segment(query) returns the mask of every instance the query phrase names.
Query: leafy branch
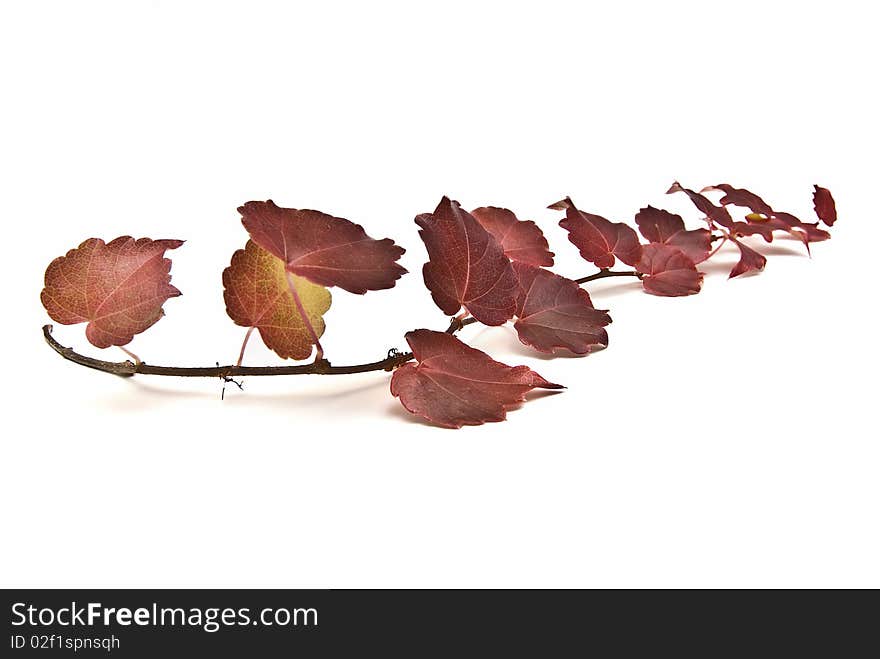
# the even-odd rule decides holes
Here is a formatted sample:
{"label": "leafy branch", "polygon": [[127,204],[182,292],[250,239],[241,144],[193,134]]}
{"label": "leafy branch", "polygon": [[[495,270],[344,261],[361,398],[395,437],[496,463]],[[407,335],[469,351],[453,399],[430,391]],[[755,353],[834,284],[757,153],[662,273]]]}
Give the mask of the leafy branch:
{"label": "leafy branch", "polygon": [[[56,342],[50,324],[43,327],[45,342],[64,359],[85,367],[125,377],[138,374],[183,377],[215,377],[238,384],[234,377],[318,374],[339,375],[392,370],[391,392],[410,411],[438,425],[454,428],[500,420],[533,389],[562,389],[525,366],[508,367],[453,336],[465,326],[479,322],[490,327],[511,323],[521,342],[543,353],[566,351],[580,356],[608,346],[609,312],[594,307],[582,284],[610,277],[638,278],[646,293],[672,298],[700,292],[704,275],[696,268],[730,242],[741,251],[730,277],[764,269],[766,258],[745,241],[756,235],[769,242],[780,232],[800,240],[806,246],[830,238],[829,232],[790,213],[776,210],[752,192],[721,183],[696,192],[675,182],[668,193],[684,193],[701,213],[705,228],[687,229],[681,216],[649,205],[634,215],[639,234],[630,225],[581,210],[567,197],[549,207],[566,214],[559,223],[583,258],[600,269],[596,273],[573,280],[550,271],[555,256],[535,222],[520,220],[511,210],[485,206],[469,212],[445,196],[434,211],[414,218],[428,253],[422,277],[436,305],[452,319],[444,332],[416,328],[405,335],[411,351],[390,350],[385,358],[369,363],[337,366],[326,360],[320,338],[325,331],[324,316],[331,304],[330,286],[358,295],[393,287],[406,270],[396,262],[405,251],[389,239],[373,240],[358,224],[317,211],[282,208],[271,202],[248,202],[238,209],[250,239],[233,256],[222,276],[227,315],[247,330],[236,364],[201,367],[159,366],[145,363],[124,346],[163,317],[165,302],[181,293],[170,282],[171,261],[164,254],[183,245],[179,240],[120,237],[108,243],[93,237],[48,265],[41,299],[52,320],[64,324],[86,323],[86,338],[98,348],[117,346],[131,358],[119,363],[86,356]],[[313,361],[293,366],[242,366],[246,347],[255,329],[267,347],[284,359]],[[838,217],[831,192],[815,185],[813,200],[817,218],[830,228]],[[749,210],[742,219],[733,219],[731,206]],[[705,192],[722,193],[717,205]],[[633,269],[612,270],[618,261]]]}

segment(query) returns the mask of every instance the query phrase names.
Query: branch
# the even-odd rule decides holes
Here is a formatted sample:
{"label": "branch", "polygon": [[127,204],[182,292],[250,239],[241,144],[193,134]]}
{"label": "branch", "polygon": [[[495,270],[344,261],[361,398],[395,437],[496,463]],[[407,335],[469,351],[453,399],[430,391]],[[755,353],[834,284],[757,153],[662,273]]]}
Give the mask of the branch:
{"label": "branch", "polygon": [[[248,376],[271,376],[316,374],[325,375],[339,375],[392,370],[414,358],[411,352],[390,351],[386,358],[374,362],[343,366],[334,366],[327,360],[322,358],[309,364],[289,366],[252,366],[230,365],[206,367],[157,366],[138,361],[111,362],[86,356],[58,343],[52,335],[53,325],[43,325],[44,338],[48,345],[64,359],[89,368],[123,377],[130,377],[137,374],[184,377],[213,377],[225,379]],[[603,269],[596,273],[574,281],[580,284],[608,277],[631,276],[641,279],[643,275],[635,271],[614,271]],[[461,316],[452,319],[446,333],[453,334],[470,324],[477,322],[475,318]]]}
{"label": "branch", "polygon": [[51,348],[65,359],[86,367],[124,377],[142,374],[183,377],[214,377],[225,378],[251,376],[297,375],[306,374],[337,375],[361,373],[375,371],[390,371],[413,358],[412,352],[397,353],[393,351],[384,359],[375,362],[344,366],[333,366],[326,360],[296,366],[264,366],[256,367],[231,365],[210,367],[190,367],[156,366],[141,362],[135,363],[131,361],[111,362],[88,357],[58,343],[52,335],[52,325],[44,325],[43,330],[44,338]]}
{"label": "branch", "polygon": [[451,321],[449,327],[444,331],[449,334],[453,334],[461,329],[465,326],[478,322],[476,318],[472,317],[463,318],[456,315]]}
{"label": "branch", "polygon": [[579,284],[581,284],[609,277],[622,277],[626,276],[631,277],[636,277],[642,280],[643,274],[636,271],[614,271],[607,269],[601,269],[600,271],[591,275],[574,280]]}

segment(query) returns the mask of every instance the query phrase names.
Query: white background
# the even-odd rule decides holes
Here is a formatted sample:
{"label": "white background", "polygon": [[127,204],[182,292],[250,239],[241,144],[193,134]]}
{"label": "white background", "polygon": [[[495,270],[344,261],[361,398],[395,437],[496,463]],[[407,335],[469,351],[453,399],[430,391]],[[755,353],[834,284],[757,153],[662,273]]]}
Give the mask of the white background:
{"label": "white background", "polygon": [[[369,3],[9,2],[0,11],[0,188],[3,216],[3,436],[0,445],[0,581],[6,585],[159,586],[880,586],[876,410],[877,45],[866,3],[762,2],[734,3]],[[244,330],[226,318],[219,274],[246,238],[235,208],[246,200],[272,198],[281,205],[316,208],[360,222],[375,237],[389,236],[408,249],[402,263],[411,271],[394,289],[356,297],[336,289],[323,344],[337,364],[379,359],[411,328],[447,325],[420,280],[425,253],[412,218],[447,194],[468,206],[500,204],[540,223],[557,254],[557,271],[573,277],[591,273],[545,206],[569,193],[582,208],[624,221],[649,202],[682,213],[695,228],[699,218],[684,196],[663,194],[674,178],[693,188],[724,181],[752,188],[777,207],[811,218],[813,182],[833,190],[841,217],[830,242],[815,245],[810,260],[793,241],[757,242],[770,261],[760,276],[726,281],[735,253],[722,251],[699,296],[668,300],[642,294],[636,281],[612,280],[588,288],[613,317],[608,350],[586,358],[543,359],[519,343],[511,329],[467,327],[461,338],[509,363],[526,363],[568,390],[533,400],[501,423],[449,432],[415,421],[388,392],[388,374],[248,380],[221,403],[218,381],[141,377],[126,381],[65,363],[42,343],[40,328],[48,319],[38,300],[45,265],[86,238],[125,235],[188,239],[174,258],[173,281],[185,294],[166,303],[167,317],[129,346],[149,363],[192,365],[234,361]],[[109,359],[124,358],[118,350],[97,351],[77,326],[55,329],[61,342]],[[257,339],[245,358],[249,364],[276,363]]]}

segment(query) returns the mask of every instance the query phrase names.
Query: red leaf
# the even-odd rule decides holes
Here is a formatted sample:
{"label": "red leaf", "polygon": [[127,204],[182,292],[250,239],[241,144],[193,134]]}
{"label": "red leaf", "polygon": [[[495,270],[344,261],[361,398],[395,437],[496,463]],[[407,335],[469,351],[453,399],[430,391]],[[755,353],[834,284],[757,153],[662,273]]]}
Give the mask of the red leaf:
{"label": "red leaf", "polygon": [[772,242],[773,238],[773,231],[780,228],[771,218],[765,218],[759,215],[760,219],[750,216],[752,218],[747,222],[735,222],[731,229],[730,233],[734,236],[747,237],[755,235],[760,235],[766,242]]}
{"label": "red leaf", "polygon": [[559,389],[564,387],[549,382],[526,366],[511,367],[493,360],[487,354],[466,345],[451,334],[421,329],[407,333],[406,338],[419,365],[408,363],[395,370],[391,382],[391,393],[399,398],[406,409],[440,426],[455,428],[505,420],[507,411],[523,401],[527,392],[534,388]]}
{"label": "red leaf", "polygon": [[586,354],[597,348],[604,348],[608,343],[607,332],[603,328],[611,322],[608,312],[594,308],[587,292],[575,282],[543,269],[522,263],[513,264],[521,286],[515,327],[521,342],[543,352],[553,352],[554,348],[564,348],[576,354]]}
{"label": "red leaf", "polygon": [[641,209],[635,216],[635,220],[640,232],[649,242],[664,243],[675,234],[686,229],[681,216],[650,206]]}
{"label": "red leaf", "polygon": [[703,273],[697,271],[694,262],[679,249],[666,244],[652,243],[643,247],[641,260],[636,267],[637,271],[644,274],[642,281],[646,292],[656,295],[673,297],[695,294],[700,291],[703,277]]}
{"label": "red leaf", "polygon": [[437,305],[448,315],[456,315],[462,306],[477,320],[487,325],[498,326],[512,318],[515,312],[518,287],[516,275],[500,243],[456,202],[444,196],[433,213],[419,215],[414,219],[420,228],[420,235],[427,248],[430,261],[423,266],[424,281]]}
{"label": "red leaf", "polygon": [[[613,266],[616,258],[629,265],[633,266],[639,261],[641,246],[636,232],[626,224],[612,222],[603,217],[578,210],[570,198],[566,198],[565,203],[566,218],[558,223],[569,232],[569,239],[579,250],[583,258],[593,263],[600,268],[609,268]],[[561,208],[561,201],[553,205]]]}
{"label": "red leaf", "polygon": [[762,214],[768,217],[773,214],[773,209],[762,198],[746,189],[735,188],[729,184],[723,183],[708,187],[702,191],[713,190],[720,190],[726,194],[719,200],[722,205],[733,205],[750,209],[754,213]]}
{"label": "red leaf", "polygon": [[353,293],[362,294],[367,291],[391,288],[407,270],[396,263],[405,250],[389,239],[376,240],[369,237],[360,225],[318,211],[280,208],[272,200],[262,202],[250,201],[238,209],[242,216],[242,222],[254,243],[284,261],[287,271],[324,286],[337,286]]}
{"label": "red leaf", "polygon": [[708,229],[685,230],[676,234],[667,240],[665,244],[678,248],[696,264],[703,262],[707,259],[711,251],[711,233]]}
{"label": "red leaf", "polygon": [[177,248],[184,243],[180,240],[152,240],[144,238],[136,240],[125,235],[105,244],[103,240],[94,238],[85,241],[79,247],[52,261],[45,272],[45,287],[41,294],[42,303],[53,320],[63,324],[87,323],[86,336],[95,347],[123,346],[130,342],[134,335],[144,331],[160,319],[164,313],[162,307],[169,298],[179,296],[181,292],[170,284],[170,259],[164,258],[164,251]]}
{"label": "red leaf", "polygon": [[814,184],[815,191],[813,197],[815,211],[818,218],[824,223],[829,226],[833,225],[837,219],[836,205],[833,196],[829,190]]}
{"label": "red leaf", "polygon": [[761,254],[737,239],[731,238],[740,250],[741,258],[731,271],[728,278],[731,278],[754,271],[762,271],[766,264],[766,258]]}
{"label": "red leaf", "polygon": [[676,247],[696,263],[704,261],[708,256],[711,250],[711,232],[705,229],[687,230],[681,217],[667,211],[649,206],[640,210],[635,216],[635,220],[641,234],[650,242],[666,244]]}
{"label": "red leaf", "polygon": [[731,237],[747,237],[760,234],[766,242],[773,242],[773,231],[784,231],[803,243],[808,253],[810,252],[810,243],[830,239],[830,234],[814,225],[802,223],[789,214],[776,212],[773,217],[768,218],[761,215],[747,215],[748,222],[735,222],[730,231]]}
{"label": "red leaf", "polygon": [[513,212],[507,209],[494,207],[481,207],[470,211],[474,218],[490,233],[497,239],[509,259],[537,266],[552,266],[554,262],[553,258],[554,254],[549,251],[548,243],[540,229],[533,221],[520,221]]}
{"label": "red leaf", "polygon": [[[778,211],[774,211],[774,215],[771,219],[779,222],[788,227],[788,232],[796,237],[801,238],[806,243],[818,242],[830,239],[831,235],[829,232],[819,227],[817,223],[804,223],[794,216],[788,213]],[[805,240],[795,234],[802,233],[806,238]]]}
{"label": "red leaf", "polygon": [[689,197],[692,203],[705,215],[711,229],[717,224],[729,228],[733,226],[733,220],[726,208],[716,205],[703,195],[694,191],[683,187],[676,181],[672,185],[667,192],[668,195],[676,192],[683,192]]}

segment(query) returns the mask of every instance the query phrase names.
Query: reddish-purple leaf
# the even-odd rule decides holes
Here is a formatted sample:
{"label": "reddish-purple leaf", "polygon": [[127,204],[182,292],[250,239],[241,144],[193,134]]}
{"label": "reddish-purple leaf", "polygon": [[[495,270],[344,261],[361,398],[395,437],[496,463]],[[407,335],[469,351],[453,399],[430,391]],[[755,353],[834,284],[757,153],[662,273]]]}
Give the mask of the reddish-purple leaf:
{"label": "reddish-purple leaf", "polygon": [[649,206],[639,210],[634,219],[640,232],[649,242],[664,243],[675,234],[686,229],[683,219],[678,215],[665,210]]}
{"label": "reddish-purple leaf", "polygon": [[698,229],[694,230],[685,230],[674,235],[664,243],[677,248],[678,248],[696,264],[703,262],[707,259],[711,251],[711,239],[712,235],[710,231],[706,229]]}
{"label": "reddish-purple leaf", "polygon": [[362,294],[368,291],[391,288],[407,270],[396,263],[405,250],[389,239],[376,240],[369,237],[360,225],[318,211],[282,208],[270,200],[264,202],[250,201],[238,209],[242,216],[242,222],[254,242],[265,250],[284,261],[287,271],[323,286],[337,286],[353,293]]}
{"label": "reddish-purple leaf", "polygon": [[676,181],[672,185],[667,192],[668,195],[676,192],[684,192],[698,209],[705,215],[710,227],[714,229],[714,225],[719,225],[729,228],[733,226],[733,220],[726,208],[722,206],[717,206],[707,198],[701,194],[689,189],[683,187]]}
{"label": "reddish-purple leaf", "polygon": [[740,250],[741,258],[731,271],[728,278],[731,278],[751,272],[762,271],[766,264],[766,258],[761,254],[742,242],[734,238],[730,238]]}
{"label": "reddish-purple leaf", "polygon": [[[625,223],[614,223],[601,216],[581,211],[573,203],[570,198],[566,198],[565,203],[566,218],[559,222],[560,226],[568,231],[570,240],[579,250],[583,258],[593,263],[600,268],[609,268],[613,266],[616,258],[633,267],[638,261],[641,254],[641,246],[636,232]],[[561,208],[560,202],[553,205]]]}
{"label": "reddish-purple leaf", "polygon": [[406,409],[440,426],[455,428],[505,420],[507,411],[525,400],[525,394],[534,388],[559,389],[564,387],[549,382],[526,366],[511,367],[493,360],[487,354],[466,345],[451,334],[421,329],[407,333],[406,338],[419,364],[408,363],[396,369],[391,380],[391,393],[400,399]]}
{"label": "reddish-purple leaf", "polygon": [[772,242],[773,238],[773,231],[780,227],[772,218],[766,218],[762,216],[750,216],[749,222],[735,222],[730,229],[731,236],[747,237],[755,235],[760,235],[766,242]]}
{"label": "reddish-purple leaf", "polygon": [[735,222],[730,228],[734,235],[743,236],[760,235],[768,242],[773,242],[773,231],[783,231],[803,242],[809,252],[809,243],[828,239],[830,235],[815,224],[805,223],[792,214],[775,210],[759,196],[746,189],[736,188],[728,184],[723,183],[706,188],[706,190],[720,190],[726,194],[720,200],[722,205],[732,205],[749,209],[751,213],[746,216],[746,223]]}
{"label": "reddish-purple leaf", "polygon": [[667,211],[649,206],[640,210],[635,216],[635,220],[641,234],[650,242],[666,244],[676,247],[696,263],[704,261],[708,256],[711,250],[711,232],[705,229],[687,230],[681,217]]}
{"label": "reddish-purple leaf", "polygon": [[481,207],[470,211],[472,215],[488,232],[492,234],[501,245],[505,253],[510,260],[526,263],[536,266],[552,266],[554,262],[554,254],[549,251],[548,243],[539,227],[532,221],[519,220],[513,212],[507,209],[495,207]]}
{"label": "reddish-purple leaf", "polygon": [[[806,238],[805,243],[809,243],[818,242],[830,239],[831,236],[829,232],[819,227],[817,223],[806,223],[801,221],[793,215],[785,212],[775,211],[772,219],[787,227],[790,234],[802,233]],[[801,236],[794,236],[799,238]]]}
{"label": "reddish-purple leaf", "polygon": [[762,198],[748,190],[739,188],[735,188],[729,184],[724,183],[707,187],[702,191],[717,190],[722,191],[726,194],[719,200],[723,206],[732,205],[740,207],[748,208],[754,213],[764,215],[768,217],[773,214],[773,209]]}
{"label": "reddish-purple leaf", "polygon": [[761,235],[766,242],[773,242],[773,231],[783,231],[802,242],[810,254],[810,243],[830,239],[830,234],[814,225],[802,223],[793,216],[786,213],[777,212],[771,217],[766,217],[762,215],[752,214],[746,216],[747,222],[735,222],[730,231],[731,237],[747,237],[755,235]]}
{"label": "reddish-purple leaf", "polygon": [[41,294],[42,303],[53,320],[63,324],[87,322],[86,337],[96,347],[102,348],[127,345],[134,336],[150,327],[163,316],[163,305],[169,298],[181,295],[179,290],[170,284],[171,260],[163,257],[166,250],[175,249],[184,243],[180,240],[152,240],[145,238],[136,240],[126,235],[105,244],[103,240],[94,238],[87,240],[64,256],[54,259],[45,272],[45,287]]}
{"label": "reddish-purple leaf", "polygon": [[837,219],[836,205],[833,196],[829,190],[814,184],[814,193],[813,198],[815,211],[818,218],[824,223],[829,226],[833,225]]}
{"label": "reddish-purple leaf", "polygon": [[462,209],[458,203],[444,196],[433,213],[419,215],[414,219],[420,228],[420,235],[427,248],[429,260],[423,267],[424,281],[437,305],[448,315],[456,315],[462,306],[477,320],[487,325],[500,325],[512,318],[515,312],[519,285],[515,272],[501,245],[473,216]]}
{"label": "reddish-purple leaf", "polygon": [[552,352],[556,348],[564,348],[576,354],[586,354],[598,348],[604,348],[608,343],[608,337],[604,327],[610,323],[611,319],[606,311],[595,309],[587,292],[573,281],[543,269],[522,263],[513,263],[520,282],[521,291],[518,303],[517,318],[514,326],[522,342],[542,352]]}
{"label": "reddish-purple leaf", "polygon": [[703,274],[697,270],[693,261],[679,249],[668,244],[652,243],[643,247],[641,260],[636,267],[637,271],[643,274],[642,281],[646,292],[660,296],[684,296],[698,293],[701,288]]}

